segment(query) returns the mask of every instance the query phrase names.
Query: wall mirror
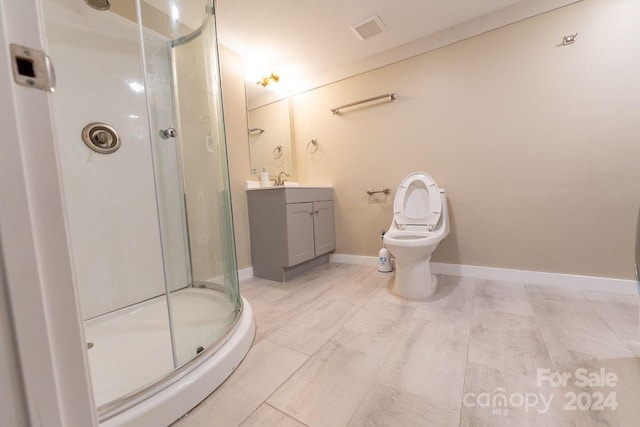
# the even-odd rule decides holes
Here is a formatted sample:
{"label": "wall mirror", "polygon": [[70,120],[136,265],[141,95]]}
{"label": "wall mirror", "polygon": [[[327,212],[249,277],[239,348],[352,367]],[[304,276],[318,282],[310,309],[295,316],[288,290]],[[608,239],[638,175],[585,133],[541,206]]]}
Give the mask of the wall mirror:
{"label": "wall mirror", "polygon": [[[275,177],[282,171],[289,172],[289,181],[294,180],[296,175],[294,155],[293,107],[291,98],[286,96],[258,83],[245,80],[245,84],[251,175],[259,175],[263,168],[267,168],[270,177]],[[274,85],[273,80],[269,84]]]}

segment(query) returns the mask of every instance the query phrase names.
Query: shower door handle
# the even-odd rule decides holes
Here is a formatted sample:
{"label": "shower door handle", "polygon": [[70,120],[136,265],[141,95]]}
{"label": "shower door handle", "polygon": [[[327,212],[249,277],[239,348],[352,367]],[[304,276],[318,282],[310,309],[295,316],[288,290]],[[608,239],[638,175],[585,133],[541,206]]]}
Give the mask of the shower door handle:
{"label": "shower door handle", "polygon": [[175,128],[171,127],[166,129],[161,129],[159,132],[160,137],[165,140],[170,138],[174,138],[177,136],[177,132]]}

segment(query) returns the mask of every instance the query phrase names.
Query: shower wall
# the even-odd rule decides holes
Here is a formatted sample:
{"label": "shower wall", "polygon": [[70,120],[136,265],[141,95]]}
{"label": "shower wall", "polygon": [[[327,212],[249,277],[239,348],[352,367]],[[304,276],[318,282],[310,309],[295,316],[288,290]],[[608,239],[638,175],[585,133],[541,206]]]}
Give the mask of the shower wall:
{"label": "shower wall", "polygon": [[[89,318],[165,293],[162,250],[157,209],[160,205],[167,268],[167,279],[170,290],[187,286],[186,260],[180,208],[181,198],[175,177],[178,173],[174,146],[172,142],[164,144],[150,139],[137,25],[111,12],[95,11],[78,0],[59,0],[44,3],[49,53],[57,70],[58,86],[52,98],[56,113],[55,121],[58,137],[56,143],[65,196],[68,225],[83,316]],[[166,123],[166,127],[173,126],[170,95],[153,89],[171,81],[165,40],[162,36],[150,37],[145,33],[149,87],[153,124]],[[107,155],[95,153],[86,147],[80,136],[82,128],[90,122],[104,122],[114,127],[123,139],[120,151]],[[155,151],[157,175],[160,191],[159,206],[156,202],[153,163],[151,157],[152,146]]]}

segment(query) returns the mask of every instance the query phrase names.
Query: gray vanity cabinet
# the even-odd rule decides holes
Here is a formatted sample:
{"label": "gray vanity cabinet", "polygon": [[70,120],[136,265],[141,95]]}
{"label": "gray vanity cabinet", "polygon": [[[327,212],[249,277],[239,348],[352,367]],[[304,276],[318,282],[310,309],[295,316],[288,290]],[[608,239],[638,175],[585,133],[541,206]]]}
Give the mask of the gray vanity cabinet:
{"label": "gray vanity cabinet", "polygon": [[268,189],[252,190],[247,191],[252,261],[254,276],[279,281],[285,281],[311,268],[329,261],[329,252],[335,249],[333,192],[332,188],[285,187]]}
{"label": "gray vanity cabinet", "polygon": [[286,204],[286,219],[288,251],[288,267],[298,264],[329,252],[335,249],[334,214],[333,200],[300,203],[292,203]]}

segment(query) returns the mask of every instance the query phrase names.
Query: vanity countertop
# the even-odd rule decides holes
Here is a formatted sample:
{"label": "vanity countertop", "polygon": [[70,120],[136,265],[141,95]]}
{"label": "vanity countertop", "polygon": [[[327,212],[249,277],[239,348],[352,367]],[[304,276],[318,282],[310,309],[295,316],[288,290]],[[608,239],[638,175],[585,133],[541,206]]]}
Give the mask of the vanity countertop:
{"label": "vanity countertop", "polygon": [[263,190],[270,190],[288,188],[313,189],[322,189],[333,188],[333,185],[320,185],[316,186],[312,185],[302,185],[297,182],[285,182],[283,186],[277,186],[261,187],[259,181],[245,181],[245,187],[246,191]]}

